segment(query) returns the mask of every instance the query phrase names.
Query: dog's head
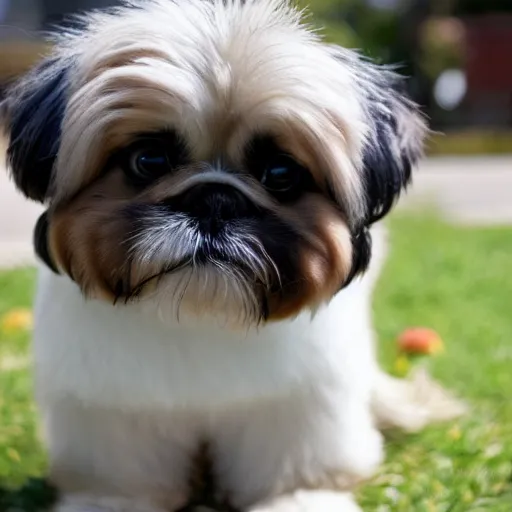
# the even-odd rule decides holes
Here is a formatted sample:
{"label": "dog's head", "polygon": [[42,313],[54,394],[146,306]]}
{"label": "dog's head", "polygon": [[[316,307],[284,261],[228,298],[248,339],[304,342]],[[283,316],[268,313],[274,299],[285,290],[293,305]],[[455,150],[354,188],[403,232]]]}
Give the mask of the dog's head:
{"label": "dog's head", "polygon": [[15,183],[28,197],[48,204],[48,211],[38,224],[36,243],[40,256],[58,271],[69,275],[88,296],[116,301],[147,300],[151,297],[174,308],[182,306],[196,313],[222,313],[245,322],[284,318],[327,301],[367,266],[370,255],[369,225],[385,215],[410,177],[411,167],[419,156],[426,127],[415,106],[401,94],[402,82],[391,70],[379,68],[349,50],[326,44],[303,23],[299,12],[281,0],[150,0],[135,2],[107,13],[95,13],[59,38],[53,55],[11,89],[5,105],[9,143],[8,155]]}

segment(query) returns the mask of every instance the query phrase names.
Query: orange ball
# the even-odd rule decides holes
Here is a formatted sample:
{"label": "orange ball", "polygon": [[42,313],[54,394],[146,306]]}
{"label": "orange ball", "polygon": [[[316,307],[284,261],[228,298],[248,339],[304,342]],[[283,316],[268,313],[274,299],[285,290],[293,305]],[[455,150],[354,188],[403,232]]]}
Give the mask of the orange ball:
{"label": "orange ball", "polygon": [[442,352],[444,348],[442,340],[437,332],[432,329],[421,327],[415,327],[413,328],[409,328],[403,331],[398,338],[398,347],[400,351],[408,354],[429,355],[433,355]]}

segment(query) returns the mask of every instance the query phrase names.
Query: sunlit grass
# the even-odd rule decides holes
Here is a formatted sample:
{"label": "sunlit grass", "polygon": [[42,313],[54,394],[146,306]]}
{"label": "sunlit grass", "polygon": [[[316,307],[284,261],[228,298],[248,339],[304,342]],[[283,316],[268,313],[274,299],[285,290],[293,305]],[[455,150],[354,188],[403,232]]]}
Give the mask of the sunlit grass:
{"label": "sunlit grass", "polygon": [[473,409],[467,417],[455,423],[429,428],[419,435],[395,438],[389,443],[388,462],[374,484],[366,486],[361,493],[361,502],[371,511],[423,512],[512,511],[512,228],[459,228],[449,226],[433,218],[407,218],[402,216],[392,221],[391,256],[381,281],[375,301],[376,322],[380,340],[382,360],[389,369],[395,357],[395,337],[404,327],[417,325],[432,327],[441,334],[447,349],[443,356],[428,360],[429,368],[437,378],[468,401]]}
{"label": "sunlit grass", "polygon": [[[36,414],[32,399],[31,361],[29,347],[29,333],[22,329],[13,331],[0,328],[0,483],[20,484],[26,476],[40,473],[44,466],[44,459],[36,436]],[[0,318],[13,309],[30,307],[32,301],[35,273],[31,268],[0,273]]]}

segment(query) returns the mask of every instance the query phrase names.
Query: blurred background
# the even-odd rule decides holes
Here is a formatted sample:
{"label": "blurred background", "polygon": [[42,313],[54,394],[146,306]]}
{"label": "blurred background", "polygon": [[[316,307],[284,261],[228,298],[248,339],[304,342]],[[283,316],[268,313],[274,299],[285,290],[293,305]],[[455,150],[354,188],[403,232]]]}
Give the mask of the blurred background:
{"label": "blurred background", "polygon": [[[411,94],[424,108],[431,120],[432,128],[448,133],[450,137],[436,137],[428,150],[433,153],[468,152],[512,152],[512,67],[510,63],[512,52],[512,0],[312,0],[308,3],[315,15],[315,22],[323,26],[329,39],[349,47],[358,48],[380,62],[399,64],[402,72],[410,77]],[[25,69],[47,50],[38,33],[60,23],[71,13],[88,9],[116,5],[116,0],[0,0],[0,85]]]}

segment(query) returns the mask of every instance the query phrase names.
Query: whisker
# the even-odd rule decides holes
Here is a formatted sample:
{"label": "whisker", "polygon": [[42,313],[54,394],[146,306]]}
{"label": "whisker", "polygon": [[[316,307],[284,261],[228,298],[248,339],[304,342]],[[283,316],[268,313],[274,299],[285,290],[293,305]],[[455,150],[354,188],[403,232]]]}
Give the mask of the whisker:
{"label": "whisker", "polygon": [[128,303],[130,299],[134,297],[139,295],[144,287],[152,281],[156,279],[161,278],[166,275],[171,273],[176,272],[184,268],[192,261],[188,258],[182,261],[167,267],[160,271],[154,274],[149,276],[141,281],[134,287],[129,291],[126,298],[125,303]]}
{"label": "whisker", "polygon": [[177,286],[177,290],[178,289],[182,288],[177,302],[176,307],[176,317],[178,324],[180,321],[180,314],[181,306],[182,302],[190,284],[193,275],[192,271],[188,273],[188,278],[186,284],[182,287],[181,282],[184,278],[184,276],[180,279],[179,286]]}

